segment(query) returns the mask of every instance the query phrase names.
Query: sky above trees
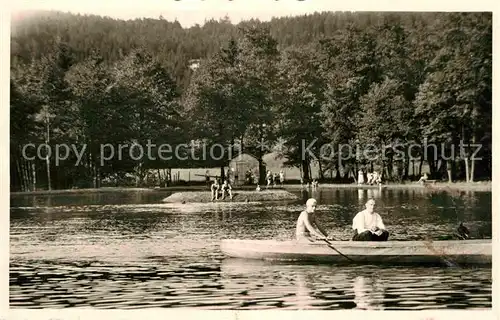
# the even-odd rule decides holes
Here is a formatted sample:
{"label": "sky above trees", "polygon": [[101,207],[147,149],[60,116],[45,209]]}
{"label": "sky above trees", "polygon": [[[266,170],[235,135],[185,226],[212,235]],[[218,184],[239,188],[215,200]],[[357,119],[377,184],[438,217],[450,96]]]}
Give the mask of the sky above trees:
{"label": "sky above trees", "polygon": [[234,0],[155,0],[131,1],[109,0],[104,2],[96,0],[80,1],[70,1],[50,0],[46,1],[27,0],[23,1],[16,1],[10,4],[14,19],[24,16],[19,12],[29,10],[54,10],[75,13],[100,15],[120,19],[157,18],[161,15],[167,20],[171,21],[178,20],[183,27],[191,27],[197,23],[201,25],[212,18],[218,19],[228,16],[233,23],[238,23],[243,20],[254,18],[263,21],[267,21],[274,17],[292,16],[325,11],[483,11],[492,11],[494,2],[490,0],[471,1],[441,1],[425,0],[412,3],[397,1],[379,1],[375,2],[364,0],[349,1],[315,0],[300,1],[296,0],[254,0],[250,1]]}

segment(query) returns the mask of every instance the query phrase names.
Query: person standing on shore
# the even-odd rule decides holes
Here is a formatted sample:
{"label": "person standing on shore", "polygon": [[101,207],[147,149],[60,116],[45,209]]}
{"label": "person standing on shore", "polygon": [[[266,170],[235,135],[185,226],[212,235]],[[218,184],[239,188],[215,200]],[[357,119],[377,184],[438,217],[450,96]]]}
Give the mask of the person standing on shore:
{"label": "person standing on shore", "polygon": [[358,185],[364,184],[364,174],[362,170],[360,169],[358,172]]}
{"label": "person standing on shore", "polygon": [[272,180],[272,174],[270,170],[268,170],[266,176],[267,186],[266,184],[266,189],[268,189],[271,184]]}
{"label": "person standing on shore", "polygon": [[279,176],[281,187],[283,187],[285,177],[284,176],[284,172],[285,171],[281,170],[280,169]]}
{"label": "person standing on shore", "polygon": [[210,186],[210,177],[209,170],[206,170],[205,177],[207,186]]}

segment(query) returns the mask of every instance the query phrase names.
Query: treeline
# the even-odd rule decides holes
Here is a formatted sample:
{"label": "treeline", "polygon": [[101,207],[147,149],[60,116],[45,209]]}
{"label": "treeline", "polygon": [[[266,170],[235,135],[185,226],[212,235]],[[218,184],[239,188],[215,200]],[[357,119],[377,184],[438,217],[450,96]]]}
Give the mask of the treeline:
{"label": "treeline", "polygon": [[[35,187],[64,188],[75,186],[99,186],[104,179],[117,179],[133,172],[139,186],[151,169],[227,165],[228,154],[242,150],[253,154],[261,161],[269,146],[278,144],[289,165],[301,167],[305,179],[310,179],[310,162],[318,161],[321,174],[333,169],[339,179],[358,170],[382,170],[385,180],[408,179],[411,157],[429,165],[431,177],[471,180],[491,177],[491,127],[492,21],[490,13],[326,13],[276,19],[269,22],[247,21],[233,26],[227,18],[186,29],[177,22],[168,22],[161,18],[124,21],[94,16],[48,13],[35,15],[28,22],[14,24],[12,36],[11,96],[11,187],[15,190],[30,190]],[[65,160],[55,164],[54,157],[39,160],[33,147],[23,156],[23,148],[29,143],[50,145],[53,153],[57,145],[72,146]],[[118,157],[118,145],[145,145],[168,144],[184,157],[161,160],[159,147],[152,147],[149,158],[136,147],[132,153],[127,149]],[[203,160],[203,146],[225,145],[214,150],[220,158]],[[191,59],[200,59],[199,69],[189,68]],[[364,152],[367,145],[377,146],[379,150]],[[480,151],[471,158],[477,144],[481,145]]]}

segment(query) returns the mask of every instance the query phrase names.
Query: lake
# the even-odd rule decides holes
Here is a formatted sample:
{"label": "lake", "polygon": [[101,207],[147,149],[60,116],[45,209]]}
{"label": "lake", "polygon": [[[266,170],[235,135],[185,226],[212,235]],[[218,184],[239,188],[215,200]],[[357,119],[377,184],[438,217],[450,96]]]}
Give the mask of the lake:
{"label": "lake", "polygon": [[289,190],[300,196],[300,201],[262,204],[230,203],[180,204],[162,204],[161,200],[171,194],[163,191],[139,192],[117,192],[53,195],[11,195],[10,216],[10,308],[60,308],[73,307],[117,308],[180,307],[217,309],[319,309],[324,310],[357,309],[412,310],[449,308],[456,309],[492,308],[492,267],[460,268],[405,266],[342,266],[254,261],[224,258],[219,249],[220,240],[229,238],[286,240],[294,237],[296,220],[308,196],[318,199],[318,221],[338,240],[348,240],[352,236],[351,221],[369,197],[376,198],[376,211],[381,214],[392,240],[436,239],[454,233],[461,220],[468,227],[473,238],[486,239],[492,237],[491,192],[459,192],[429,191],[423,188],[389,189],[323,188],[306,192],[296,189]]}

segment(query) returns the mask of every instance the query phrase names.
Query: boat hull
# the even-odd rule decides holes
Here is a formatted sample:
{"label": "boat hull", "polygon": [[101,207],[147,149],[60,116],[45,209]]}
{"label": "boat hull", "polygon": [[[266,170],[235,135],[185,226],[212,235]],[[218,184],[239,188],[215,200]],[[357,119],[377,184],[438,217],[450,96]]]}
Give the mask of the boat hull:
{"label": "boat hull", "polygon": [[307,243],[292,241],[255,240],[244,240],[228,239],[221,242],[221,251],[228,257],[237,258],[270,260],[324,262],[333,263],[389,264],[431,264],[462,265],[492,265],[492,244],[490,240],[444,241],[397,241],[375,242],[340,241],[330,241],[331,247],[322,241]]}

